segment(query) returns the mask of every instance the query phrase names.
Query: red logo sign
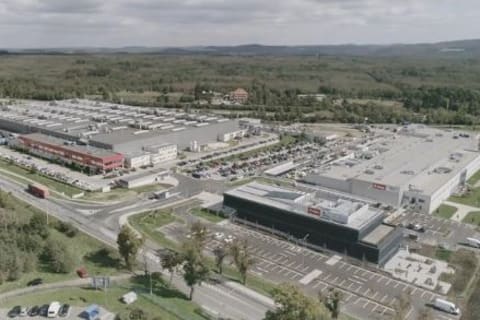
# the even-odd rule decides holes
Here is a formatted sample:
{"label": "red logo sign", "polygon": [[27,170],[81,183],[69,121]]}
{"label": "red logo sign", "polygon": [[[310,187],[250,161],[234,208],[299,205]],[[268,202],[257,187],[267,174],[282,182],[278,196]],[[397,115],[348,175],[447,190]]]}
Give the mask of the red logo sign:
{"label": "red logo sign", "polygon": [[387,186],[382,184],[375,183],[371,186],[373,186],[373,188],[378,190],[385,191],[387,188]]}
{"label": "red logo sign", "polygon": [[309,207],[307,212],[312,215],[319,216],[321,216],[321,210],[317,208]]}

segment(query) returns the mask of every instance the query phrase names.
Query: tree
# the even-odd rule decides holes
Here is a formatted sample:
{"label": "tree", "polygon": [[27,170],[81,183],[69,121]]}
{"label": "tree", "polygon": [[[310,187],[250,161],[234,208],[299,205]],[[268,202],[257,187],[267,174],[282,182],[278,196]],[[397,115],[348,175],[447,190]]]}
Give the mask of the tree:
{"label": "tree", "polygon": [[220,245],[213,250],[213,253],[215,257],[215,264],[217,268],[219,274],[222,274],[223,272],[223,263],[224,259],[228,256],[228,251],[225,247],[224,245]]}
{"label": "tree", "polygon": [[236,267],[239,272],[241,276],[241,280],[243,284],[246,284],[248,270],[255,264],[255,259],[252,257],[248,247],[248,243],[245,239],[241,241],[235,241],[230,248],[230,254]]}
{"label": "tree", "polygon": [[401,295],[397,297],[394,307],[395,311],[395,320],[404,320],[409,312],[409,311],[411,307],[410,295],[408,294],[401,294]]}
{"label": "tree", "polygon": [[295,320],[299,319],[306,320],[325,320],[329,319],[328,313],[322,305],[313,299],[305,296],[298,288],[291,284],[283,284],[274,289],[272,294],[276,307],[274,310],[267,311],[264,320]]}
{"label": "tree", "polygon": [[199,285],[207,279],[209,273],[209,269],[206,261],[201,252],[195,243],[188,241],[183,244],[183,269],[184,273],[183,276],[186,283],[190,288],[189,298],[191,301],[193,297],[194,289],[195,285]]}
{"label": "tree", "polygon": [[44,239],[48,238],[49,234],[49,229],[47,223],[46,217],[40,214],[34,214],[30,219],[28,227],[32,234],[37,234],[41,236]]}
{"label": "tree", "polygon": [[192,239],[199,249],[202,250],[205,246],[207,240],[208,232],[206,226],[202,223],[198,221],[196,221],[191,225],[190,230],[190,234]]}
{"label": "tree", "polygon": [[74,260],[72,255],[64,243],[59,241],[53,240],[49,240],[46,244],[45,251],[45,255],[48,260],[51,267],[54,272],[59,273],[68,273],[72,271],[74,267]]}
{"label": "tree", "polygon": [[120,254],[124,260],[126,266],[128,270],[132,271],[135,266],[135,262],[137,257],[138,252],[143,244],[144,243],[144,239],[138,236],[127,224],[123,225],[119,234],[118,235],[117,242],[119,249]]}
{"label": "tree", "polygon": [[432,320],[434,319],[430,308],[425,308],[425,307],[421,309],[417,317],[418,320]]}
{"label": "tree", "polygon": [[340,314],[340,304],[342,297],[342,293],[332,288],[331,287],[326,296],[319,295],[320,300],[324,305],[329,312],[330,312],[332,319],[338,319],[338,318]]}
{"label": "tree", "polygon": [[172,250],[168,250],[164,252],[158,252],[158,255],[161,261],[160,261],[162,269],[167,270],[170,272],[170,276],[169,283],[171,285],[173,280],[173,276],[176,269],[182,262],[183,261],[183,257],[178,253]]}

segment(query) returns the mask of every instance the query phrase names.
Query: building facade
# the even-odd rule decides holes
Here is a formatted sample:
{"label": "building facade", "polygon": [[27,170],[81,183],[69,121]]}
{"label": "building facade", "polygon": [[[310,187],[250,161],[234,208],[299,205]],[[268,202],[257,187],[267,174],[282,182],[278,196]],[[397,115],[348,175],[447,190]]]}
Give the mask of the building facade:
{"label": "building facade", "polygon": [[313,245],[344,254],[354,258],[382,265],[398,251],[402,238],[402,233],[400,229],[383,223],[384,215],[380,212],[370,209],[366,204],[356,203],[345,200],[334,202],[318,199],[314,194],[302,194],[296,191],[257,183],[251,183],[224,193],[224,207],[241,219],[283,232],[297,239],[306,239]]}
{"label": "building facade", "polygon": [[124,157],[121,153],[116,153],[88,146],[78,145],[70,141],[65,141],[57,138],[37,133],[24,135],[19,136],[15,146],[28,152],[46,159],[53,160],[68,164],[75,164],[80,166],[89,168],[91,172],[108,172],[123,167],[124,161]]}
{"label": "building facade", "polygon": [[231,92],[230,91],[229,97],[230,101],[236,103],[243,104],[247,102],[249,97],[249,96],[248,92],[244,89],[243,88],[239,88],[235,90]]}

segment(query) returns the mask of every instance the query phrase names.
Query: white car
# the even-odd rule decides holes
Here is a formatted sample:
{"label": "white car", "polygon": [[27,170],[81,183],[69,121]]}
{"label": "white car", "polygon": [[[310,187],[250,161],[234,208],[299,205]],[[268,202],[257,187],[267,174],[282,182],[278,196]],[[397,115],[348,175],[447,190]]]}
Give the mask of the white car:
{"label": "white car", "polygon": [[21,307],[19,315],[19,317],[25,317],[29,314],[28,313],[29,308],[25,307]]}
{"label": "white car", "polygon": [[228,235],[225,239],[224,237],[224,242],[228,244],[232,243],[236,238],[234,236],[230,235]]}

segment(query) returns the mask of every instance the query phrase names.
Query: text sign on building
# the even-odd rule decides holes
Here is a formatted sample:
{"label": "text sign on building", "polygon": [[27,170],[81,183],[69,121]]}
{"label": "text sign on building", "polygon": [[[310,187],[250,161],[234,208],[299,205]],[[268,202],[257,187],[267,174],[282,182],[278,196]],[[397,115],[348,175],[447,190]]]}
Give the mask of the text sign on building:
{"label": "text sign on building", "polygon": [[373,188],[378,190],[385,191],[387,188],[387,186],[382,184],[374,183],[372,185]]}
{"label": "text sign on building", "polygon": [[307,211],[309,214],[317,216],[321,216],[321,210],[317,208],[309,207]]}

